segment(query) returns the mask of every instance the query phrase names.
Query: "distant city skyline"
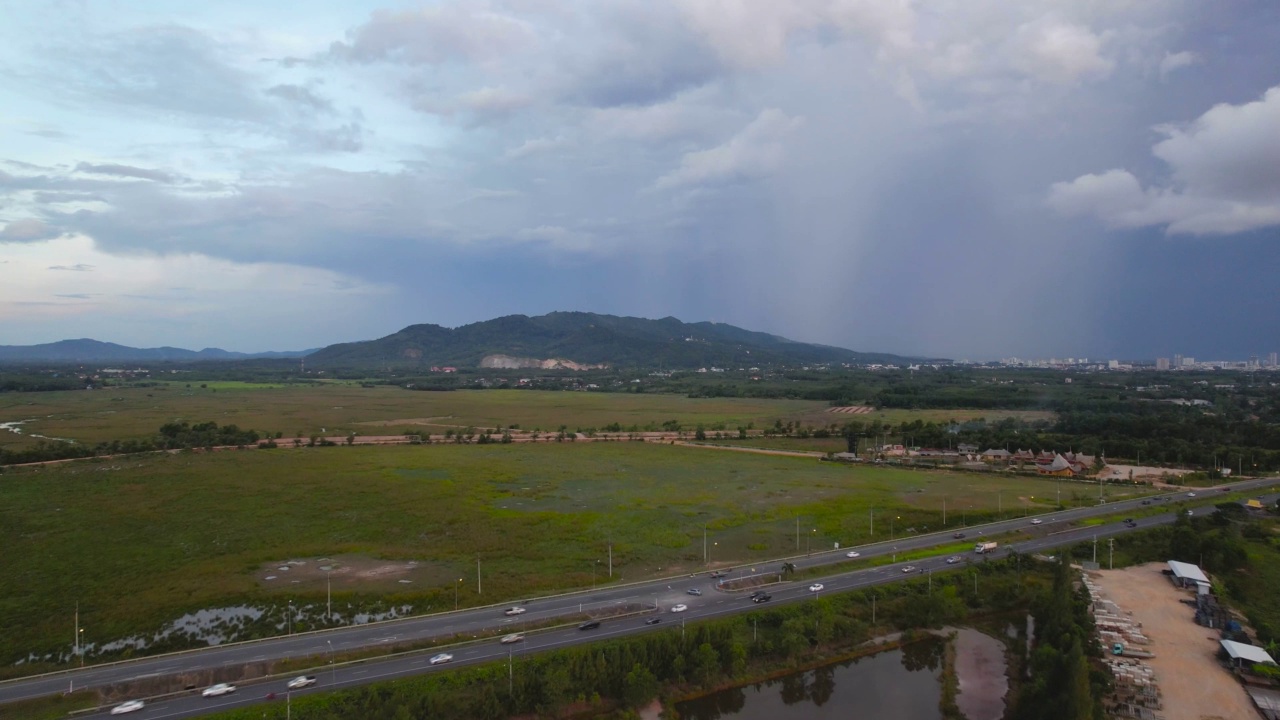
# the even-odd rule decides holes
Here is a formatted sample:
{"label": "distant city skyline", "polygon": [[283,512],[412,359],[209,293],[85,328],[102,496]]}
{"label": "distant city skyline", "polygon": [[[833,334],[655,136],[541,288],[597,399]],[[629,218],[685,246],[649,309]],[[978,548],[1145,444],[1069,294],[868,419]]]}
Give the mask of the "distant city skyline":
{"label": "distant city skyline", "polygon": [[510,314],[538,315],[560,310],[717,322],[860,351],[992,360],[1004,357],[1266,357],[1280,324],[1280,6],[1276,3],[1082,3],[1065,0],[846,3],[833,0],[647,0],[467,3],[460,0],[317,0],[304,8],[230,0],[225,2],[39,3],[0,0],[0,106],[0,344],[34,344],[86,337],[138,347],[214,347],[243,352],[294,350],[381,337],[418,322],[452,327]]}

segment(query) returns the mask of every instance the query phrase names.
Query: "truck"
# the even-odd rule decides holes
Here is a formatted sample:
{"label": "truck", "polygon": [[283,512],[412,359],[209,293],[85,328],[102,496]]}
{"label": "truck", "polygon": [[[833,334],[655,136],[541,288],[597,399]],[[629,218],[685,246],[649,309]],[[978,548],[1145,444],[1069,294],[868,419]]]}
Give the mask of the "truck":
{"label": "truck", "polygon": [[1151,658],[1155,657],[1153,653],[1132,649],[1134,648],[1126,648],[1123,643],[1115,642],[1112,647],[1112,654],[1116,656],[1123,656],[1141,658]]}
{"label": "truck", "polygon": [[984,554],[992,552],[997,548],[998,544],[997,542],[980,542],[975,545],[974,552],[978,554]]}

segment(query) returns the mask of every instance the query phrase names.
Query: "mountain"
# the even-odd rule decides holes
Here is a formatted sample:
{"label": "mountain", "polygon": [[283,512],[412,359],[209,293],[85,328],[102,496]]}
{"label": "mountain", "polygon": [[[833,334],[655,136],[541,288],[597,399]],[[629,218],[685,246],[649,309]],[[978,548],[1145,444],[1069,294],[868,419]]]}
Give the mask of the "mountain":
{"label": "mountain", "polygon": [[502,367],[547,367],[554,360],[576,364],[663,368],[742,367],[828,363],[873,364],[905,364],[912,359],[883,353],[862,353],[829,346],[795,342],[782,337],[712,322],[685,323],[672,317],[655,320],[577,312],[556,312],[536,317],[513,315],[451,329],[431,324],[413,325],[380,339],[332,345],[307,356],[308,367],[357,367],[373,365],[443,366],[478,367],[485,358]]}
{"label": "mountain", "polygon": [[227,351],[216,348],[207,348],[197,351],[171,347],[150,348],[142,349],[89,339],[77,339],[30,346],[0,346],[0,362],[40,361],[53,362],[177,361],[226,360],[303,357],[314,350],[286,352],[268,352],[251,354]]}

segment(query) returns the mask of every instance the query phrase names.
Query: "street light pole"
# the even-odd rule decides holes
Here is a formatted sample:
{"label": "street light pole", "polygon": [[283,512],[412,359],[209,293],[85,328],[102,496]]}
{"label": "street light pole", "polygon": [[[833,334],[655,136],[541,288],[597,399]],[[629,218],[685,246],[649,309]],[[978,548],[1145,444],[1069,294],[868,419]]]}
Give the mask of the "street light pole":
{"label": "street light pole", "polygon": [[459,607],[459,599],[458,590],[463,580],[462,578],[459,578],[455,584],[455,611],[457,611]]}
{"label": "street light pole", "polygon": [[326,570],[327,609],[326,624],[332,621],[331,585],[330,572]]}
{"label": "street light pole", "polygon": [[333,649],[332,644],[330,640],[326,640],[329,651],[329,663],[331,667],[331,684],[336,684],[336,667],[334,666]]}
{"label": "street light pole", "polygon": [[289,600],[287,608],[288,612],[287,620],[288,626],[288,635],[292,636],[292,600]]}
{"label": "street light pole", "polygon": [[946,496],[944,493],[943,498],[943,524],[945,529],[946,523]]}
{"label": "street light pole", "polygon": [[477,555],[477,594],[482,595],[481,574],[481,568],[480,559]]}

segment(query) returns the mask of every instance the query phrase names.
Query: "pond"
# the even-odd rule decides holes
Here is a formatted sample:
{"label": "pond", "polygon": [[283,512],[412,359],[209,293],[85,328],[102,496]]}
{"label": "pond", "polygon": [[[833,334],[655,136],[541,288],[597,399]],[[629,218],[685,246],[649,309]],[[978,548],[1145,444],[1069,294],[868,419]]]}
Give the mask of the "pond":
{"label": "pond", "polygon": [[905,647],[793,674],[748,686],[723,690],[710,695],[676,704],[679,716],[686,720],[717,720],[724,717],[742,720],[820,720],[830,718],[894,718],[898,720],[940,720],[941,675],[944,640],[928,639]]}

